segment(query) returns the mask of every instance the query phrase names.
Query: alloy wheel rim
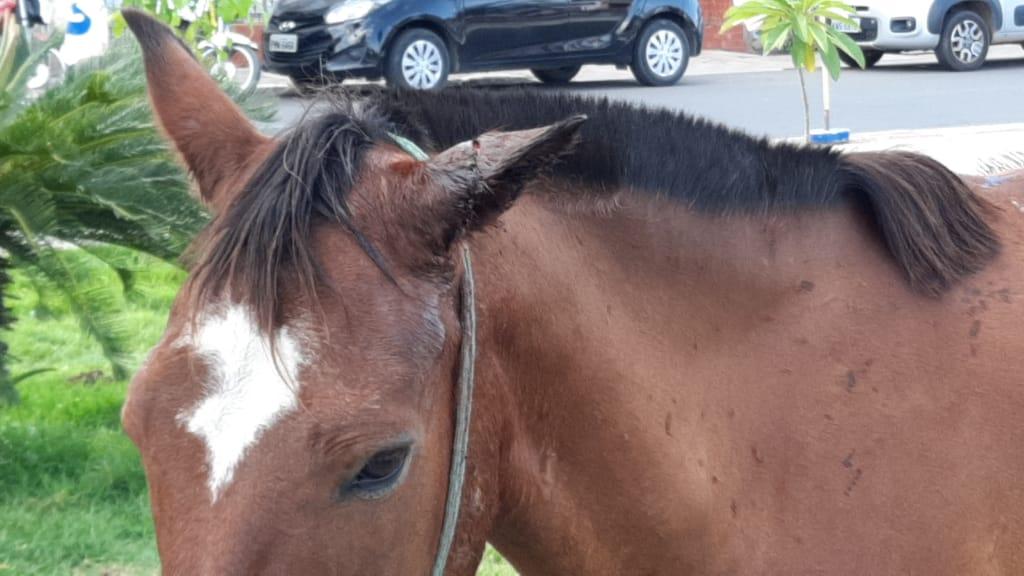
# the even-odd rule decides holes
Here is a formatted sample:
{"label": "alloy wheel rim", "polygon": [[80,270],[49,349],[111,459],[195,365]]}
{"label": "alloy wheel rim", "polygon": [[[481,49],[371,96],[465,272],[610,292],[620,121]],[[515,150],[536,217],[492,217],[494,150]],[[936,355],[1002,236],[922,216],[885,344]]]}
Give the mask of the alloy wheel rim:
{"label": "alloy wheel rim", "polygon": [[675,75],[681,67],[683,59],[683,49],[681,37],[669,30],[659,30],[648,40],[645,55],[648,68],[655,74],[663,78]]}
{"label": "alloy wheel rim", "polygon": [[419,89],[428,89],[436,87],[441,82],[443,63],[441,52],[435,44],[424,40],[417,40],[407,47],[402,58],[402,69],[403,77],[410,86]]}
{"label": "alloy wheel rim", "polygon": [[973,64],[980,59],[984,50],[985,38],[984,32],[979,24],[972,20],[964,20],[953,28],[950,38],[950,46],[954,56],[961,62],[965,64]]}

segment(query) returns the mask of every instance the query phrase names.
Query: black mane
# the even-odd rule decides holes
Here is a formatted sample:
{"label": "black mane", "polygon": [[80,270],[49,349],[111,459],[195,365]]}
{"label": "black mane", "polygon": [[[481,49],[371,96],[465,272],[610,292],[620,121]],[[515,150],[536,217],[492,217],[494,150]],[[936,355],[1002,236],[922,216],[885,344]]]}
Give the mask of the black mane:
{"label": "black mane", "polygon": [[671,198],[702,212],[761,211],[832,203],[837,200],[836,173],[840,168],[839,155],[829,148],[810,148],[771,143],[705,120],[666,110],[640,107],[631,104],[568,94],[518,88],[482,90],[461,88],[441,92],[371,91],[361,96],[380,106],[392,119],[404,125],[407,132],[437,151],[470,139],[488,130],[522,130],[550,124],[578,114],[588,115],[577,151],[558,165],[557,174],[610,192],[629,188]]}
{"label": "black mane", "polygon": [[438,151],[491,130],[516,130],[538,127],[580,114],[588,115],[577,151],[557,167],[556,175],[611,192],[628,189],[673,199],[697,211],[714,214],[743,213],[770,213],[845,202],[861,203],[873,217],[893,255],[915,288],[936,296],[964,277],[980,270],[999,252],[999,239],[986,220],[993,207],[969,189],[961,179],[937,161],[920,154],[897,152],[841,154],[833,149],[772,142],[683,114],[574,95],[516,88],[500,90],[457,89],[440,92],[371,91],[363,96],[383,109],[414,138],[430,143]]}
{"label": "black mane", "polygon": [[317,302],[316,291],[324,280],[312,241],[313,226],[319,221],[332,222],[351,233],[369,256],[390,277],[386,264],[378,251],[353,223],[348,206],[348,196],[358,174],[364,154],[377,143],[387,139],[391,127],[383,115],[350,101],[336,100],[313,119],[303,121],[283,137],[275,149],[257,170],[229,208],[211,223],[193,246],[196,262],[192,269],[193,311],[202,311],[201,302],[214,301],[225,295],[250,306],[261,330],[271,334],[280,322],[279,280],[286,274],[311,303]]}
{"label": "black mane", "polygon": [[491,90],[455,89],[437,93],[371,89],[328,100],[329,111],[304,121],[286,135],[229,208],[213,222],[198,243],[201,250],[193,276],[196,300],[213,299],[225,292],[251,306],[263,331],[272,332],[280,320],[278,280],[286,269],[304,295],[314,302],[321,279],[310,234],[316,220],[335,222],[353,234],[373,260],[387,273],[382,257],[351,222],[347,200],[366,150],[398,133],[435,152],[471,139],[486,131],[536,128],[582,114],[588,115],[577,150],[556,167],[555,177],[585,184],[587,189],[612,193],[629,190],[673,199],[695,210],[713,214],[779,212],[849,201],[862,203],[875,220],[891,252],[916,289],[935,296],[986,265],[999,250],[999,239],[985,219],[992,206],[973,193],[961,179],[933,159],[907,152],[841,154],[832,149],[772,143],[687,115],[582,97],[521,89]]}

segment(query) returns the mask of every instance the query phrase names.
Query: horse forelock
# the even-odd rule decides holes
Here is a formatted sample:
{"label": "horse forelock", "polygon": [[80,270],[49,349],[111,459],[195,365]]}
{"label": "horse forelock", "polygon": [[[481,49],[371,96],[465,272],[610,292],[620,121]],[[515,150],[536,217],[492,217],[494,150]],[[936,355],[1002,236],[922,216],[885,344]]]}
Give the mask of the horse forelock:
{"label": "horse forelock", "polygon": [[332,100],[329,112],[304,121],[285,137],[262,163],[225,213],[217,217],[197,240],[191,251],[195,259],[190,280],[191,307],[194,324],[206,306],[224,299],[229,292],[233,301],[248,308],[259,332],[272,335],[282,322],[282,280],[287,276],[289,290],[313,308],[317,306],[317,288],[323,284],[322,270],[311,236],[316,221],[327,221],[350,233],[375,264],[387,273],[387,267],[379,251],[354,224],[348,202],[349,194],[357,177],[366,151],[386,136],[389,127],[373,107],[355,106],[351,100]]}

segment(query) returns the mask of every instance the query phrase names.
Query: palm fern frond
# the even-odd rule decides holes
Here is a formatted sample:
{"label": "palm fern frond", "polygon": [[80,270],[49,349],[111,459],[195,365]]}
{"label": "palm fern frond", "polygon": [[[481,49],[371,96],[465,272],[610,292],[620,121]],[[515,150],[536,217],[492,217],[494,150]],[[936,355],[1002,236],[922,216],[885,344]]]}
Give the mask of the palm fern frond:
{"label": "palm fern frond", "polygon": [[65,298],[84,332],[93,338],[100,346],[111,365],[115,378],[125,378],[129,373],[129,356],[126,350],[126,343],[131,336],[122,315],[125,305],[124,294],[121,286],[105,263],[86,251],[37,246],[34,261],[28,265],[41,271],[43,275]]}
{"label": "palm fern frond", "polygon": [[[8,69],[5,79],[16,88],[7,92],[0,106],[0,296],[3,290],[4,265],[11,263],[34,271],[62,294],[83,328],[100,344],[116,375],[126,375],[128,337],[121,316],[140,261],[121,256],[126,252],[104,248],[110,246],[126,247],[175,264],[196,233],[206,224],[208,215],[189,195],[189,180],[156,129],[146,93],[145,74],[137,44],[127,39],[114,42],[106,55],[70,69],[63,83],[31,102],[26,96],[21,72],[35,60],[31,57],[19,59],[20,71]],[[0,300],[0,327],[8,320]],[[5,376],[0,365],[0,394]]]}
{"label": "palm fern frond", "polygon": [[[129,39],[114,40],[106,55],[81,63],[68,71],[63,83],[30,102],[24,84],[26,66],[39,61],[38,53],[26,56],[3,77],[12,88],[0,103],[0,293],[2,297],[4,264],[11,262],[32,271],[61,293],[84,329],[101,345],[116,374],[123,375],[127,365],[125,328],[120,319],[127,295],[147,258],[156,258],[178,265],[180,255],[209,218],[189,193],[189,180],[155,127],[146,92],[145,74],[138,45]],[[264,96],[248,96],[241,104],[249,114],[267,120],[272,114],[270,101]],[[149,255],[133,260],[120,246]],[[0,327],[7,319],[0,300]],[[0,393],[5,378],[0,364]]]}
{"label": "palm fern frond", "polygon": [[20,41],[20,29],[17,24],[16,20],[12,17],[6,17],[1,20],[0,39],[0,86],[4,87],[6,93],[10,80],[16,69],[16,59],[19,41]]}
{"label": "palm fern frond", "polygon": [[70,71],[64,84],[48,92],[0,130],[0,188],[15,190],[18,197],[38,194],[52,198],[55,217],[50,228],[38,232],[73,243],[85,240],[100,240],[146,251],[172,261],[206,222],[206,214],[189,196],[187,179],[156,131],[145,94],[145,82],[140,59],[134,45],[118,41],[108,55]]}
{"label": "palm fern frond", "polygon": [[48,57],[51,50],[57,48],[63,40],[63,33],[56,33],[41,45],[31,50],[21,36],[21,30],[15,18],[9,17],[3,21],[3,35],[0,39],[0,85],[3,89],[0,99],[0,126],[6,125],[9,119],[17,115],[28,102],[26,95],[27,86],[38,64],[43,63]]}
{"label": "palm fern frond", "polygon": [[[9,272],[11,261],[9,255],[0,253],[0,330],[6,330],[13,321],[10,310],[5,305],[7,290],[11,283]],[[7,344],[0,340],[0,406],[16,402],[18,398],[17,390],[14,385],[14,381],[11,380],[5,360],[7,356]],[[0,219],[0,239],[5,238],[15,233],[11,223]]]}

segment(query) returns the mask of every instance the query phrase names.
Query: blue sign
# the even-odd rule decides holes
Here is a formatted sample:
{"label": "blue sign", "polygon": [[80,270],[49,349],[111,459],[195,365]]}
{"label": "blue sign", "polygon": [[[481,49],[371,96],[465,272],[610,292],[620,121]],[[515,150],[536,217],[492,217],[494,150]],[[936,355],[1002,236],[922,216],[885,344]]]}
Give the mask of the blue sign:
{"label": "blue sign", "polygon": [[73,17],[69,20],[67,28],[67,34],[72,35],[85,35],[91,28],[92,22],[86,13],[79,8],[77,4],[72,4],[72,9]]}

